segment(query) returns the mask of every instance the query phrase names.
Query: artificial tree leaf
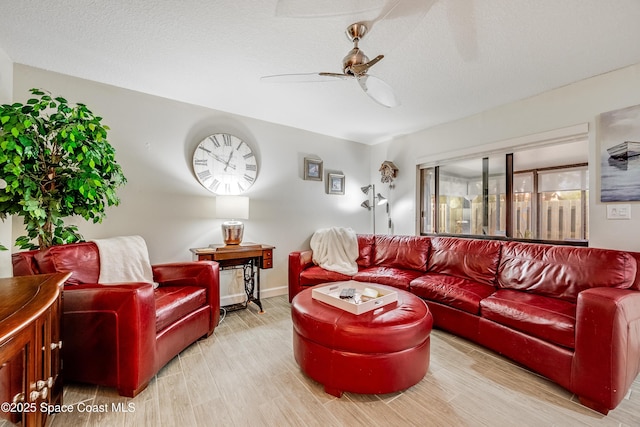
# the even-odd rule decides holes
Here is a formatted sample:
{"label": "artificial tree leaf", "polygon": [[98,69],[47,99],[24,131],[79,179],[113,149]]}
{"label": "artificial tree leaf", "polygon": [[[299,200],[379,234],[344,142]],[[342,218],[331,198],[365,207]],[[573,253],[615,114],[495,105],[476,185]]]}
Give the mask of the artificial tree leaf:
{"label": "artificial tree leaf", "polygon": [[[28,249],[78,241],[83,238],[74,226],[65,226],[63,219],[70,215],[78,214],[95,222],[101,222],[105,214],[105,207],[119,204],[115,189],[127,182],[115,158],[115,151],[106,139],[108,127],[100,124],[101,118],[93,114],[84,104],[70,105],[64,97],[53,97],[37,88],[30,91],[35,97],[28,100],[26,104],[3,105],[0,114],[0,169],[5,175],[6,187],[0,199],[0,217],[13,214],[23,217],[27,236],[20,236],[15,244],[23,249]],[[37,239],[38,244],[31,243]]]}

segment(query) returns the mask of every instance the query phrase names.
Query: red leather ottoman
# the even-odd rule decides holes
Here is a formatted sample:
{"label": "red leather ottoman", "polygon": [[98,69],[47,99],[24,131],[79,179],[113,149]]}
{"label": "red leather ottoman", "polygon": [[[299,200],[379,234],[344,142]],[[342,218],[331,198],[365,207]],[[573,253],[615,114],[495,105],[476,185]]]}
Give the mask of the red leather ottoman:
{"label": "red leather ottoman", "polygon": [[356,315],[312,298],[312,291],[310,287],[296,295],[292,301],[293,341],[294,357],[303,372],[323,385],[326,392],[338,397],[345,391],[364,394],[384,394],[407,389],[420,381],[428,371],[430,356],[430,335],[433,319],[424,301],[408,292],[393,288],[398,294],[398,301],[368,312]]}

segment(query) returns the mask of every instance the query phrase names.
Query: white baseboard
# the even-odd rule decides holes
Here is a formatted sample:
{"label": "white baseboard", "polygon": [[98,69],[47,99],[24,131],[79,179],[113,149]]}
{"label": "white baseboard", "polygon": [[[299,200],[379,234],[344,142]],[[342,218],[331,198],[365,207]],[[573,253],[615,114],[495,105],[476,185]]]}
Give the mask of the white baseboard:
{"label": "white baseboard", "polygon": [[[246,294],[242,293],[238,293],[234,294],[221,296],[220,301],[222,307],[229,305],[240,303],[244,303],[246,300]],[[261,289],[260,299],[264,299],[276,296],[285,295],[288,293],[288,286],[282,286],[280,287],[271,288],[265,289]]]}

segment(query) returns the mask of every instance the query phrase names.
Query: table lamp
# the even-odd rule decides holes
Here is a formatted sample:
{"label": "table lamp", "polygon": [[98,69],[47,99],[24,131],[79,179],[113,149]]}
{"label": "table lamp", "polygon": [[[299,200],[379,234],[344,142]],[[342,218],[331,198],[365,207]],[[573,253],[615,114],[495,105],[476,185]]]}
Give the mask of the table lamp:
{"label": "table lamp", "polygon": [[216,196],[216,217],[222,219],[228,219],[221,226],[224,243],[227,245],[239,245],[243,239],[244,224],[239,219],[249,219],[249,198],[245,196]]}

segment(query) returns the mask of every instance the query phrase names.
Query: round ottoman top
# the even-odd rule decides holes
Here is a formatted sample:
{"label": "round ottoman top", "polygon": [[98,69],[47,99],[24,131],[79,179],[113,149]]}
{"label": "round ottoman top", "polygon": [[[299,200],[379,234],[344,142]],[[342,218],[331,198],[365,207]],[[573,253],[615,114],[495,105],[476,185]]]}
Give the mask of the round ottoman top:
{"label": "round ottoman top", "polygon": [[312,288],[307,289],[297,294],[291,304],[293,326],[299,335],[318,344],[338,350],[359,353],[387,353],[405,350],[422,344],[429,336],[433,322],[432,317],[424,301],[411,293],[391,287],[376,284],[375,287],[388,289],[399,293],[397,302],[357,315],[312,298]]}

